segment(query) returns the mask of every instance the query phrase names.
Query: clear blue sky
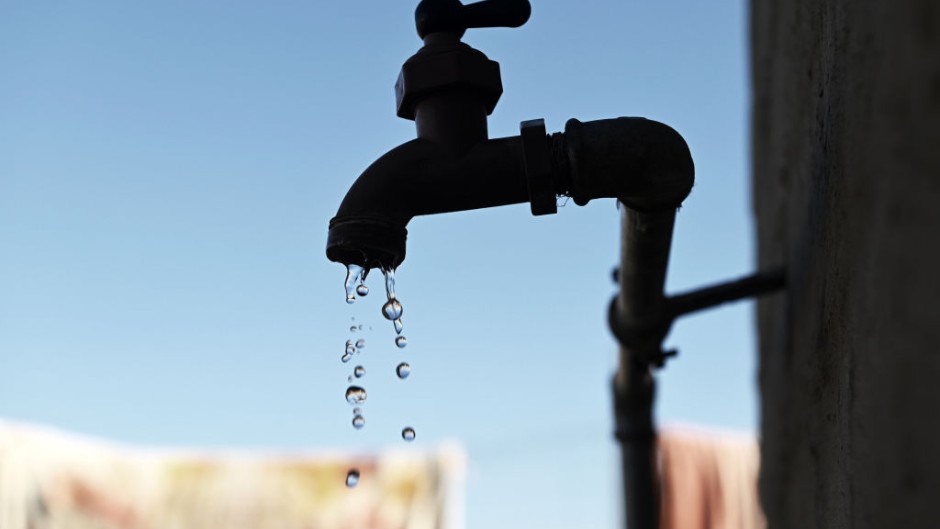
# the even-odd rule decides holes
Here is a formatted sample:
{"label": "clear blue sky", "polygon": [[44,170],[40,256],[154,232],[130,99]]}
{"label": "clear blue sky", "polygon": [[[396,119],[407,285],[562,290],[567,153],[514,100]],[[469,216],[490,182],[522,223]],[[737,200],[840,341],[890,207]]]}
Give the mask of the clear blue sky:
{"label": "clear blue sky", "polygon": [[[402,447],[397,433],[405,423],[417,428],[416,450],[456,438],[469,450],[468,527],[613,527],[618,523],[619,463],[611,435],[609,378],[615,367],[615,345],[604,324],[618,242],[617,212],[612,201],[565,207],[554,217],[532,218],[526,205],[413,220],[407,257],[397,276],[410,346],[402,353],[392,346],[392,327],[379,316],[379,295],[350,307],[343,302],[343,268],[323,257],[327,223],[350,184],[375,157],[414,136],[413,123],[395,118],[393,88],[401,63],[421,46],[413,27],[414,1],[311,2],[287,1],[49,2],[16,0],[0,6],[0,415],[135,443],[289,449]],[[490,121],[491,137],[517,134],[519,121],[543,117],[551,131],[561,130],[566,120],[638,115],[670,123],[686,137],[696,161],[697,184],[678,217],[667,288],[677,291],[748,273],[754,264],[748,178],[748,85],[744,2],[533,0],[533,16],[523,29],[471,30],[464,40],[500,62],[505,92]],[[660,376],[658,419],[756,430],[755,341],[750,305],[738,305],[680,321],[667,341],[682,353]],[[352,317],[375,328],[366,337],[367,428],[353,432],[343,393],[351,366],[339,362]],[[393,377],[394,364],[408,358],[414,373],[405,383]]]}

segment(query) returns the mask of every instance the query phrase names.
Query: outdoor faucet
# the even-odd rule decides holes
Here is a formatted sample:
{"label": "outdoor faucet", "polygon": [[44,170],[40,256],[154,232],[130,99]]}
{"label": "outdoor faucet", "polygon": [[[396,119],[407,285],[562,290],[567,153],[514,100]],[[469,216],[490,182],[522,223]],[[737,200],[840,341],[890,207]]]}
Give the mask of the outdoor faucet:
{"label": "outdoor faucet", "polygon": [[367,168],[350,188],[329,226],[327,253],[329,260],[371,268],[395,269],[405,259],[407,224],[415,216],[450,212],[529,202],[534,215],[555,213],[557,196],[570,196],[578,206],[598,197],[618,198],[624,205],[642,212],[675,211],[692,187],[694,170],[690,152],[683,138],[667,125],[641,118],[622,118],[581,123],[573,119],[567,122],[564,133],[547,134],[542,120],[523,121],[519,136],[488,139],[487,116],[492,112],[502,92],[499,64],[459,40],[468,28],[521,26],[530,16],[528,0],[489,0],[464,6],[457,0],[422,0],[415,11],[416,27],[425,45],[404,63],[395,87],[398,117],[416,121],[417,138],[390,150]]}
{"label": "outdoor faucet", "polygon": [[614,381],[616,434],[623,452],[625,520],[631,529],[658,527],[658,493],[652,408],[654,393],[653,368],[662,366],[667,355],[660,348],[673,320],[681,314],[730,299],[722,288],[705,296],[685,296],[683,304],[672,304],[663,291],[676,211],[693,186],[694,165],[685,140],[669,126],[642,118],[622,118],[585,122],[569,119],[563,133],[547,134],[542,119],[522,121],[519,136],[488,139],[487,120],[502,92],[498,64],[459,40],[468,28],[517,27],[528,21],[530,6],[528,0],[488,0],[464,6],[459,0],[422,0],[415,12],[417,30],[425,45],[404,63],[396,85],[397,115],[416,122],[417,138],[390,150],[366,169],[349,190],[330,224],[326,252],[331,261],[391,271],[404,261],[408,221],[417,216],[529,202],[533,215],[557,213],[556,197],[567,196],[580,206],[598,197],[616,198],[622,205],[622,249],[618,280],[620,290],[610,306],[611,328],[620,343],[620,366]]}

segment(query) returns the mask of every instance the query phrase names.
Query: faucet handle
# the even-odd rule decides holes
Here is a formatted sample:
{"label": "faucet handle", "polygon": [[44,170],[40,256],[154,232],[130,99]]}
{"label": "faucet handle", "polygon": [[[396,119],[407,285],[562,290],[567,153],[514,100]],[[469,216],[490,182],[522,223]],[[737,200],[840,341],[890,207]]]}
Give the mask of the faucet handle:
{"label": "faucet handle", "polygon": [[505,27],[514,28],[519,27],[527,21],[531,12],[531,6],[528,0],[485,0],[464,6],[459,0],[422,0],[416,8],[415,17],[417,32],[422,39],[433,32],[457,32],[461,37],[467,28]]}

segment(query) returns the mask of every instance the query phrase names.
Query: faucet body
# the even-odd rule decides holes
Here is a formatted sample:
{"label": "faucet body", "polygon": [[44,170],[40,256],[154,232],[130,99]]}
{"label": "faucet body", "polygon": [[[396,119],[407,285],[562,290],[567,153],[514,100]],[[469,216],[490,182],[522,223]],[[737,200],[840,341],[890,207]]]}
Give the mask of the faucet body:
{"label": "faucet body", "polygon": [[331,222],[326,255],[333,261],[371,268],[395,268],[404,260],[408,221],[417,216],[531,202],[534,213],[554,213],[555,196],[570,196],[579,206],[597,198],[616,198],[629,208],[642,212],[674,211],[691,189],[695,172],[688,148],[682,137],[667,125],[642,118],[623,118],[585,122],[569,120],[563,133],[546,135],[540,122],[525,122],[521,136],[472,141],[433,121],[422,128],[422,108],[419,104],[418,130],[425,135],[396,147],[371,164],[352,185]]}
{"label": "faucet body", "polygon": [[488,139],[487,120],[502,91],[498,64],[459,41],[466,27],[519,26],[529,17],[528,0],[492,0],[464,6],[457,0],[422,0],[416,12],[416,23],[425,45],[404,64],[396,86],[398,116],[416,121],[417,138],[394,148],[377,159],[352,184],[330,224],[326,252],[329,260],[365,268],[394,269],[404,261],[408,224],[412,217],[529,202],[534,215],[556,213],[556,196],[570,196],[578,206],[597,198],[616,198],[621,204],[623,239],[618,295],[610,307],[611,323],[620,343],[620,366],[614,380],[616,435],[623,448],[625,523],[630,529],[658,527],[658,490],[655,468],[655,433],[651,411],[655,391],[651,368],[662,364],[661,344],[666,332],[669,309],[663,290],[675,213],[694,183],[694,166],[686,141],[671,127],[645,118],[621,118],[586,122],[570,119],[562,132],[547,135],[542,119],[522,122],[519,136]]}

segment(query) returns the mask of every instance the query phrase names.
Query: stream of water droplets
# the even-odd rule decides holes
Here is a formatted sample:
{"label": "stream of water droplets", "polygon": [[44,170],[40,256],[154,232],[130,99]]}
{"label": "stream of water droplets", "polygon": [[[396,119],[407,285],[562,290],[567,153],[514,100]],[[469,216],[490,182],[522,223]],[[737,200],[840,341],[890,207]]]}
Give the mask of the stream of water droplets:
{"label": "stream of water droplets", "polygon": [[[408,345],[408,339],[402,335],[403,327],[403,307],[396,294],[395,269],[381,268],[385,280],[386,300],[381,309],[382,316],[392,322],[395,332],[394,344],[400,350]],[[353,370],[353,374],[348,377],[349,385],[345,393],[346,401],[354,407],[351,425],[358,430],[365,426],[366,420],[360,407],[368,399],[365,387],[351,384],[367,374],[364,365],[357,365]],[[347,272],[344,284],[347,303],[354,304],[357,296],[364,297],[368,295],[370,289],[364,284],[369,270],[356,265],[347,265]],[[353,336],[346,342],[342,359],[343,364],[349,362],[353,356],[361,353],[366,344],[366,339]],[[351,488],[357,486],[360,480],[360,473],[358,469],[352,468],[347,472],[346,485]],[[404,380],[410,375],[411,367],[407,362],[400,362],[395,369],[398,378]],[[405,441],[413,441],[416,435],[414,429],[409,426],[402,429],[401,436]],[[348,331],[354,335],[363,331],[364,325],[352,323]]]}

